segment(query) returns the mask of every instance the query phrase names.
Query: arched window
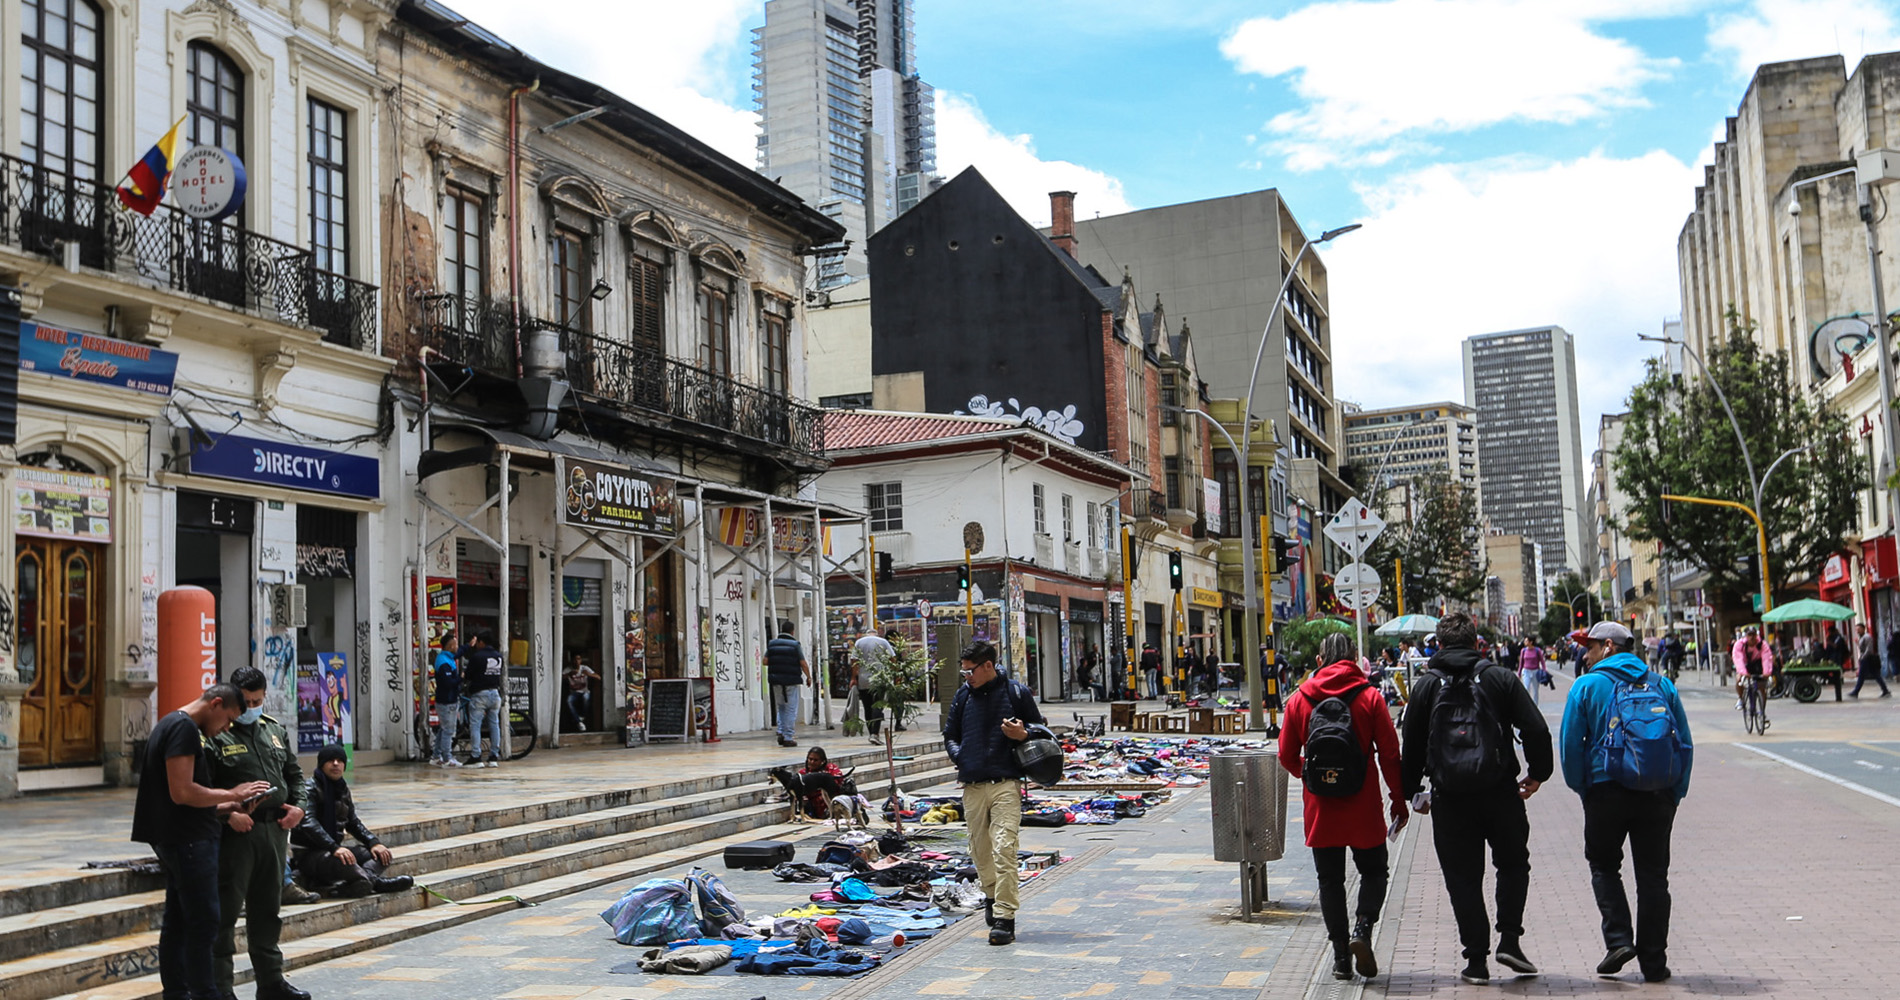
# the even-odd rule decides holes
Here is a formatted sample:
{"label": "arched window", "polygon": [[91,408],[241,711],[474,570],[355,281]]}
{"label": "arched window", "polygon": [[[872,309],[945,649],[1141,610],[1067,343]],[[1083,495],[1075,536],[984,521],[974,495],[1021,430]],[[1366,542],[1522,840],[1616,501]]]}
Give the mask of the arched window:
{"label": "arched window", "polygon": [[101,13],[91,0],[22,0],[22,155],[27,161],[86,180],[98,180],[103,117],[102,104]]}
{"label": "arched window", "polygon": [[187,93],[188,136],[192,144],[224,148],[242,159],[246,157],[243,117],[244,109],[244,77],[236,63],[221,51],[207,43],[193,42],[188,46]]}

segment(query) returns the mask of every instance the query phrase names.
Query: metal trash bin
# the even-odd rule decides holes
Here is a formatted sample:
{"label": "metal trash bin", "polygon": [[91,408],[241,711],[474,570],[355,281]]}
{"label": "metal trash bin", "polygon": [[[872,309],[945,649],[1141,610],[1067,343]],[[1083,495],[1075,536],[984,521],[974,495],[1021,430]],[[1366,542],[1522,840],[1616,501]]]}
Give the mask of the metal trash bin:
{"label": "metal trash bin", "polygon": [[1247,921],[1267,903],[1265,863],[1284,858],[1289,776],[1279,763],[1275,746],[1268,744],[1225,749],[1210,756],[1210,782],[1214,856],[1217,861],[1241,863],[1242,915]]}

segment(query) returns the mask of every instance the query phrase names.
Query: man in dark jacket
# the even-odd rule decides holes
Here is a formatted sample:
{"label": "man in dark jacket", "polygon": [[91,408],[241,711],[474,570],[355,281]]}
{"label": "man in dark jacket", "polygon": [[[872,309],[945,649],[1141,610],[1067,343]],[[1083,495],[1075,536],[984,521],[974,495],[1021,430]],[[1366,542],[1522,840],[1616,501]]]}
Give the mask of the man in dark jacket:
{"label": "man in dark jacket", "polygon": [[[1528,819],[1524,803],[1555,770],[1548,724],[1513,671],[1501,668],[1478,652],[1475,624],[1463,613],[1453,613],[1440,620],[1437,633],[1442,648],[1430,659],[1429,668],[1412,687],[1404,721],[1401,769],[1406,796],[1417,796],[1430,770],[1433,790],[1416,811],[1433,815],[1433,837],[1467,961],[1460,978],[1475,984],[1488,983],[1489,928],[1483,896],[1483,863],[1487,843],[1497,872],[1496,898],[1499,963],[1516,972],[1535,975],[1536,967],[1525,958],[1520,943],[1529,880]],[[1433,747],[1434,731],[1450,718],[1452,707],[1475,700],[1479,724],[1495,729],[1478,737],[1496,753],[1482,771],[1493,778],[1486,787],[1470,787],[1468,776],[1436,773],[1453,755],[1446,746]],[[1529,774],[1521,780],[1511,733],[1514,728],[1523,742]],[[1443,697],[1447,719],[1433,720]],[[1450,684],[1474,686],[1447,693]]]}
{"label": "man in dark jacket", "polygon": [[[460,657],[464,667],[461,689],[468,711],[470,741],[473,752],[472,766],[494,768],[509,754],[502,739],[504,711],[503,689],[505,678],[504,660],[493,631],[483,630],[476,633]],[[484,752],[483,737],[488,739],[488,748]]]}
{"label": "man in dark jacket", "polygon": [[797,745],[793,737],[800,701],[801,683],[811,683],[811,670],[801,645],[789,631],[784,631],[776,638],[769,641],[764,652],[764,659],[778,734],[779,746],[790,747]]}
{"label": "man in dark jacket", "polygon": [[[347,762],[343,746],[331,744],[321,747],[317,755],[317,772],[305,786],[306,814],[293,832],[297,867],[307,882],[321,887],[325,896],[363,897],[373,892],[395,892],[410,889],[414,881],[408,876],[384,877],[383,871],[394,862],[392,853],[362,822],[343,772]],[[343,844],[346,833],[357,842],[354,850]]]}
{"label": "man in dark jacket", "polygon": [[1022,771],[1013,750],[1028,738],[1027,725],[1045,723],[1033,696],[1022,684],[1001,676],[996,670],[996,649],[990,643],[977,639],[960,651],[960,671],[964,684],[955,695],[944,723],[945,746],[964,786],[963,803],[972,858],[984,892],[990,945],[1006,945],[1014,941],[1018,894],[1018,844],[1022,807]]}

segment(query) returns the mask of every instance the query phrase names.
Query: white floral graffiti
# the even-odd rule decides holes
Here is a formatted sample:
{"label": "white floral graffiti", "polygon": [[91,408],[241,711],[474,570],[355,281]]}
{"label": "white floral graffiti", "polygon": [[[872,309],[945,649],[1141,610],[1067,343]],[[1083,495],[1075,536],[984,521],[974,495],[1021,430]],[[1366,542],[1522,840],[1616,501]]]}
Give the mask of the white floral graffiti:
{"label": "white floral graffiti", "polygon": [[1023,409],[1016,398],[1009,398],[1006,402],[992,401],[985,395],[979,394],[971,397],[965,410],[957,410],[956,414],[1001,418],[1020,418],[1025,425],[1036,427],[1072,445],[1085,429],[1084,423],[1076,418],[1076,406],[1072,403],[1059,410],[1046,410],[1033,406]]}

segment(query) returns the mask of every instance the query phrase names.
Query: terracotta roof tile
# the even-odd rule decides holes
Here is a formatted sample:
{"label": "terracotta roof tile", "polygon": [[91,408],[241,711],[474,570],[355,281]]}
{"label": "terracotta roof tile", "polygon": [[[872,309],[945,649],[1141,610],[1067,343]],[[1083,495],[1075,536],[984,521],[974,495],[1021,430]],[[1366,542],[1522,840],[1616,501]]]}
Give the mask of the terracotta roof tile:
{"label": "terracotta roof tile", "polygon": [[975,435],[1022,427],[1022,421],[969,416],[871,411],[832,410],[824,413],[825,447],[830,451],[910,443]]}

